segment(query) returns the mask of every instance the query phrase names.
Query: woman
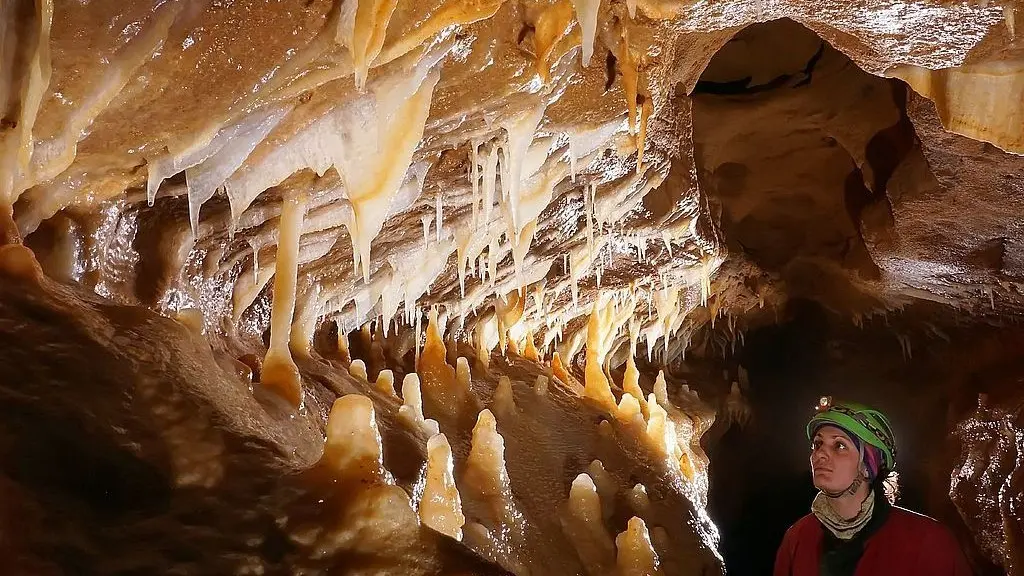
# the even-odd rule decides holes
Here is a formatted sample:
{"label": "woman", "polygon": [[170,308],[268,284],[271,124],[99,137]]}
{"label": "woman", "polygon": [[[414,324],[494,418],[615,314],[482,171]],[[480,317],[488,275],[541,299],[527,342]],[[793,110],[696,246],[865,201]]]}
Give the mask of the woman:
{"label": "woman", "polygon": [[811,506],[812,512],[795,523],[787,532],[777,555],[774,576],[968,576],[971,572],[956,540],[946,528],[932,519],[891,505],[885,493],[885,482],[895,469],[896,444],[890,424],[884,414],[857,404],[833,404],[830,396],[821,399],[815,415],[807,425],[807,435],[812,442],[810,460],[814,485],[819,491]]}

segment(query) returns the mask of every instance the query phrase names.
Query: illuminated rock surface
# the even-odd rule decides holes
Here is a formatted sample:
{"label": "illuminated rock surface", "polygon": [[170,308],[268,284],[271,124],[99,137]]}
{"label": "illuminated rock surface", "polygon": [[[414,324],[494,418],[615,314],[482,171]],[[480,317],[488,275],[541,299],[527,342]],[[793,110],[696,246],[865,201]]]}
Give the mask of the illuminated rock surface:
{"label": "illuminated rock surface", "polygon": [[[756,415],[741,377],[714,394],[679,377],[685,357],[724,358],[794,298],[809,299],[858,325],[874,316],[926,304],[935,324],[994,323],[1024,311],[1024,180],[1020,20],[1018,2],[687,2],[672,0],[351,0],[86,2],[9,0],[0,13],[0,487],[0,554],[13,574],[89,573],[720,574],[719,534],[707,513],[709,463],[702,441],[717,420],[746,426]],[[965,457],[951,466],[953,496],[980,551],[1009,571],[1021,570],[1019,408],[1003,398],[997,407],[957,415]],[[905,358],[916,353],[908,338],[898,340]]]}

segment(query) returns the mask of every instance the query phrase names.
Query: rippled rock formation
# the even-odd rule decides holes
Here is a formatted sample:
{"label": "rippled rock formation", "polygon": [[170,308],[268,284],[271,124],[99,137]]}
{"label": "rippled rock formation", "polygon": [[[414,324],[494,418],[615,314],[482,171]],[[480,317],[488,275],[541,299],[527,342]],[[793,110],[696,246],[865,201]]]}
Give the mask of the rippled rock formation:
{"label": "rippled rock formation", "polygon": [[[676,379],[684,356],[723,356],[793,298],[809,298],[855,322],[920,302],[934,302],[946,320],[994,321],[1020,312],[1024,260],[1019,19],[1017,2],[686,2],[671,0],[376,0],[80,2],[10,0],[0,8],[0,327],[4,421],[0,483],[20,498],[0,506],[0,547],[15,573],[318,573],[700,574],[721,572],[716,529],[706,514],[708,462],[700,441],[717,417],[744,424],[751,414],[738,378],[716,407]],[[953,494],[981,494],[987,521],[970,525],[981,548],[1013,571],[1017,529],[995,527],[997,494],[978,478],[1008,476],[1020,458],[991,431],[1017,418],[1005,407],[962,424],[967,454],[990,453],[991,474],[963,464],[954,477]]]}

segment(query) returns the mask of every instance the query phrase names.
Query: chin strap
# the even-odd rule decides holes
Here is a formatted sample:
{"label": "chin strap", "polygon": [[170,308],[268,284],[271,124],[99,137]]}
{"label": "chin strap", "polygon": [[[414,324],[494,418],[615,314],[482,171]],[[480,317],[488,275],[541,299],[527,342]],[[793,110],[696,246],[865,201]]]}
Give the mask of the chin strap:
{"label": "chin strap", "polygon": [[829,497],[835,499],[848,495],[855,495],[860,487],[865,482],[865,475],[862,473],[856,477],[846,489],[834,492],[826,490],[821,491]]}

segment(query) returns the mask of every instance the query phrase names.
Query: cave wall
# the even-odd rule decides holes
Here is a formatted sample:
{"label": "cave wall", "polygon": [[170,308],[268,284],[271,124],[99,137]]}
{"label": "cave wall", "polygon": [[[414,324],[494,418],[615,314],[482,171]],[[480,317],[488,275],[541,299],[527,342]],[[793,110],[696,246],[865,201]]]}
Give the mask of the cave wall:
{"label": "cave wall", "polygon": [[[1019,2],[880,3],[526,0],[145,2],[13,0],[0,9],[0,331],[9,359],[0,369],[6,412],[1,482],[25,502],[2,507],[2,545],[19,571],[334,571],[574,573],[721,572],[716,530],[706,512],[708,459],[701,448],[747,417],[750,389],[731,389],[732,355],[756,329],[778,322],[794,299],[807,299],[856,324],[931,302],[918,326],[1001,323],[1021,312],[1020,159]],[[983,557],[1015,571],[1014,491],[1016,410],[1009,395],[975,415],[958,383],[958,405],[946,421],[966,450],[937,467],[936,478],[953,470],[953,497]],[[120,555],[134,529],[151,530],[135,555]],[[708,370],[689,373],[684,357],[703,360]],[[369,507],[339,495],[356,486]],[[83,476],[119,478],[106,489]],[[983,521],[975,522],[969,500],[976,494]],[[49,523],[67,537],[44,536]]]}

